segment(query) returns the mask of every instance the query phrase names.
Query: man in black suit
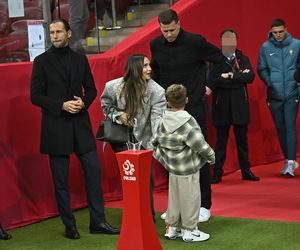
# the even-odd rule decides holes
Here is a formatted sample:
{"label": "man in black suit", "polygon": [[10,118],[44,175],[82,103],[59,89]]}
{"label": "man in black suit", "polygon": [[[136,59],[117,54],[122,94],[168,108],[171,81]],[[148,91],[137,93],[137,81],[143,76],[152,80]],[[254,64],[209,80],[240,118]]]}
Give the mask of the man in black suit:
{"label": "man in black suit", "polygon": [[[205,137],[207,136],[206,117],[206,107],[207,101],[204,95],[210,95],[212,86],[206,79],[207,71],[207,66],[206,62],[210,62],[215,65],[214,72],[211,72],[212,75],[220,74],[225,64],[225,58],[222,54],[221,50],[206,40],[203,36],[185,31],[181,28],[179,19],[177,14],[174,10],[170,9],[160,13],[158,19],[162,35],[151,41],[150,46],[152,57],[151,64],[153,76],[152,78],[166,89],[172,84],[177,83],[183,84],[186,88],[189,101],[185,108],[198,122]],[[199,218],[199,222],[207,221],[210,217],[211,197],[210,169],[208,163],[200,170],[201,205]]]}
{"label": "man in black suit", "polygon": [[232,125],[235,136],[240,167],[243,180],[258,181],[261,179],[254,175],[250,168],[250,164],[248,156],[248,144],[247,137],[248,125],[250,122],[250,109],[247,86],[254,81],[255,75],[251,64],[249,58],[237,49],[237,33],[232,29],[224,29],[221,34],[221,40],[222,52],[226,58],[226,64],[222,73],[214,79],[214,89],[212,101],[212,120],[215,127],[217,137],[215,150],[216,158],[213,174],[212,183],[216,184],[222,182],[223,168],[226,158],[226,151],[230,128]]}
{"label": "man in black suit", "polygon": [[12,236],[5,231],[5,230],[1,225],[0,223],[0,239],[4,240],[8,240],[12,238]]}
{"label": "man in black suit", "polygon": [[80,235],[76,227],[76,220],[72,213],[68,188],[68,180],[69,158],[70,154],[74,152],[80,160],[83,168],[86,185],[88,205],[90,212],[90,233],[97,233],[118,234],[120,229],[111,227],[106,221],[104,213],[104,203],[100,180],[100,172],[99,161],[96,149],[96,145],[89,118],[88,109],[95,98],[97,93],[89,65],[86,56],[77,53],[70,49],[68,45],[72,33],[68,23],[63,19],[56,19],[50,25],[50,36],[52,47],[47,51],[35,58],[33,66],[31,84],[31,100],[33,104],[39,106],[42,112],[41,138],[40,145],[41,153],[48,154],[54,183],[58,209],[63,222],[65,225],[65,236],[71,239],[79,239]]}

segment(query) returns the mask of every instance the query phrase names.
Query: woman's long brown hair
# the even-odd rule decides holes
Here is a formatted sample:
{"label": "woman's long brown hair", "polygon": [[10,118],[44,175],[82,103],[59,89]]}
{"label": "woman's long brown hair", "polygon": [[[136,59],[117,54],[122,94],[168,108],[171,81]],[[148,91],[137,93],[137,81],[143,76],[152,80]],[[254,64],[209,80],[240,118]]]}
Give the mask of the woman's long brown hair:
{"label": "woman's long brown hair", "polygon": [[143,71],[145,55],[139,54],[134,54],[128,58],[125,68],[125,73],[123,77],[124,84],[122,89],[121,94],[125,99],[125,111],[128,115],[128,123],[133,126],[135,117],[140,109],[143,110],[144,106],[144,98],[146,87],[146,81],[143,76]]}

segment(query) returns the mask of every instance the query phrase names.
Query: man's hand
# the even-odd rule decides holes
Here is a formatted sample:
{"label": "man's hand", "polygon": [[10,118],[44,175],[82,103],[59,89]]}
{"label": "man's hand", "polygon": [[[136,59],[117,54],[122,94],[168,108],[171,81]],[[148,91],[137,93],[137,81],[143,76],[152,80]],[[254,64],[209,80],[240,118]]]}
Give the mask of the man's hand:
{"label": "man's hand", "polygon": [[212,158],[207,161],[207,162],[212,165],[215,164],[215,157]]}
{"label": "man's hand", "polygon": [[209,87],[205,86],[206,92],[205,93],[207,96],[211,94],[212,92],[212,91]]}
{"label": "man's hand", "polygon": [[233,77],[233,73],[231,72],[227,72],[229,73],[223,73],[222,72],[221,77],[227,79],[232,79]]}
{"label": "man's hand", "polygon": [[67,101],[63,103],[62,110],[66,111],[67,112],[72,114],[76,114],[82,110],[85,106],[81,98],[76,96],[74,96],[74,100]]}
{"label": "man's hand", "polygon": [[78,107],[79,111],[83,109],[84,109],[85,105],[81,98],[81,97],[74,96],[75,101],[76,99],[76,104],[74,104]]}

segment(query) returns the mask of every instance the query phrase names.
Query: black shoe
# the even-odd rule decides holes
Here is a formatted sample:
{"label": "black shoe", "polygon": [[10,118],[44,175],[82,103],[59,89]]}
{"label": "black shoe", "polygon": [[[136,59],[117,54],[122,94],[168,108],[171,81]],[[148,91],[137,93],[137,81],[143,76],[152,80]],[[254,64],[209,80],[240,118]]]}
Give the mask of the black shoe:
{"label": "black shoe", "polygon": [[260,179],[260,178],[256,176],[250,171],[250,170],[246,172],[242,172],[242,179],[244,180],[255,181],[259,181]]}
{"label": "black shoe", "polygon": [[66,226],[65,229],[65,236],[70,239],[80,239],[80,235],[76,227],[77,226]]}
{"label": "black shoe", "polygon": [[112,227],[109,223],[105,222],[101,222],[103,223],[100,223],[96,225],[90,226],[90,233],[94,234],[98,233],[109,234],[119,234],[120,232],[120,228],[116,228]]}
{"label": "black shoe", "polygon": [[211,178],[211,184],[217,184],[222,182],[222,177],[220,176],[215,176]]}
{"label": "black shoe", "polygon": [[3,229],[1,225],[0,226],[0,239],[4,240],[8,240],[12,238],[13,237],[9,234]]}

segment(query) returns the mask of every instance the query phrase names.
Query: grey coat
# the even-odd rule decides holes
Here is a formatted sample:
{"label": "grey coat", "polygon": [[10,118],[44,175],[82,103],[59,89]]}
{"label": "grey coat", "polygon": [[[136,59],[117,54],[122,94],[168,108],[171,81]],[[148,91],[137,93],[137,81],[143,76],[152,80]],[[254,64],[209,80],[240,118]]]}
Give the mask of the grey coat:
{"label": "grey coat", "polygon": [[[147,149],[152,149],[151,138],[156,132],[157,128],[161,120],[166,105],[165,92],[163,88],[154,81],[150,79],[147,84],[144,100],[144,109],[139,111],[135,118],[135,124],[133,130],[134,135],[137,140],[142,142],[142,146]],[[125,107],[125,98],[120,98],[120,94],[123,84],[123,78],[119,78],[107,82],[104,90],[100,98],[101,104],[103,111],[104,115],[112,117],[113,121],[119,123],[118,117],[122,114]],[[116,108],[110,108],[111,106]]]}

